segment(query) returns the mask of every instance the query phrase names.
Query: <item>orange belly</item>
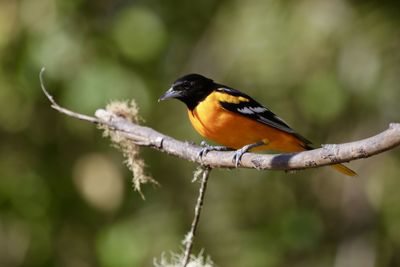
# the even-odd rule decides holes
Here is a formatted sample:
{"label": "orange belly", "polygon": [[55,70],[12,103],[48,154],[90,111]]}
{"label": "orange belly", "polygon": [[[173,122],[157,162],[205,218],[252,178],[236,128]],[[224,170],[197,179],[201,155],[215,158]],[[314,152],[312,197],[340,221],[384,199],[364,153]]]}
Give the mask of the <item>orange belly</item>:
{"label": "orange belly", "polygon": [[302,151],[305,150],[302,146],[302,141],[290,134],[245,117],[224,109],[219,105],[215,105],[216,98],[218,93],[214,93],[209,95],[206,99],[199,103],[193,111],[188,111],[190,120],[194,128],[204,137],[217,143],[234,149],[238,149],[246,145],[256,143],[262,141],[266,145],[258,147],[253,150],[274,150],[286,152]]}

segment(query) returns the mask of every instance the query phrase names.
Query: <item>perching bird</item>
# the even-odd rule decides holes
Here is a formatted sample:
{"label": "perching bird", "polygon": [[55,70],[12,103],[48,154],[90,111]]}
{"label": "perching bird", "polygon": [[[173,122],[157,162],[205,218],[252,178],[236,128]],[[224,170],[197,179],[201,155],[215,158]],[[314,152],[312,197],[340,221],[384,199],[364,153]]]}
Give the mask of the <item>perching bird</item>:
{"label": "perching bird", "polygon": [[[228,148],[237,150],[233,159],[238,165],[243,154],[249,151],[271,150],[285,152],[298,152],[312,149],[311,142],[296,132],[291,128],[280,118],[267,108],[262,105],[249,96],[239,91],[227,86],[213,82],[213,80],[198,74],[190,74],[180,78],[173,83],[172,87],[159,98],[159,101],[171,98],[178,99],[186,104],[190,121],[197,132],[204,137]],[[340,172],[349,176],[353,176],[357,175],[354,171],[341,164],[336,164],[331,166]],[[205,152],[213,148],[208,145],[203,152]],[[222,147],[215,147],[217,149]]]}

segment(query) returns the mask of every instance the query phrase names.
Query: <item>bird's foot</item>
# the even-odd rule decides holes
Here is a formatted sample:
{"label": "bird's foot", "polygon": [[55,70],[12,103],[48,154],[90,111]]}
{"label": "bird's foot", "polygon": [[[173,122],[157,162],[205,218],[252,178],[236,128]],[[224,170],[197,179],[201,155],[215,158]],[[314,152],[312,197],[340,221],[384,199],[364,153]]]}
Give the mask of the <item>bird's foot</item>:
{"label": "bird's foot", "polygon": [[245,155],[246,151],[247,153],[249,149],[245,146],[240,149],[236,150],[233,156],[232,162],[233,161],[235,164],[236,169],[241,163],[241,159],[244,153]]}
{"label": "bird's foot", "polygon": [[234,155],[232,160],[235,165],[236,169],[241,163],[241,159],[243,155],[251,150],[252,148],[264,145],[266,144],[263,142],[256,142],[258,143],[250,144],[246,145],[239,149],[235,151]]}
{"label": "bird's foot", "polygon": [[208,153],[208,152],[213,151],[227,151],[231,150],[230,148],[223,146],[213,146],[208,144],[204,141],[203,141],[199,144],[203,147],[197,155],[197,158],[200,159]]}

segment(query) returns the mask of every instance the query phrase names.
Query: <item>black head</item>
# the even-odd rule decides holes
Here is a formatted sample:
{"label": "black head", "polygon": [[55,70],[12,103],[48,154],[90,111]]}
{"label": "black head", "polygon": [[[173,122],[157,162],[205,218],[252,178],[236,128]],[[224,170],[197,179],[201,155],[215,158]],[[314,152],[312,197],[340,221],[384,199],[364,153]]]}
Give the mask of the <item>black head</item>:
{"label": "black head", "polygon": [[186,104],[189,109],[194,109],[197,104],[208,96],[214,89],[217,85],[212,80],[198,74],[190,74],[182,77],[178,79],[172,84],[171,88],[160,97],[159,101],[165,100],[171,98],[175,98],[180,100]]}

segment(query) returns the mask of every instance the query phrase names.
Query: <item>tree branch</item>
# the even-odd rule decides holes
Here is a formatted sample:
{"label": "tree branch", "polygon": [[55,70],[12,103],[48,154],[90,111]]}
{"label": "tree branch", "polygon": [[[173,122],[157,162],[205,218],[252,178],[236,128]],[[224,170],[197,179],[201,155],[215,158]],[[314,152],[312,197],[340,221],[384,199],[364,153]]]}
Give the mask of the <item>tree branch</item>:
{"label": "tree branch", "polygon": [[[271,155],[248,153],[244,154],[242,158],[240,167],[245,168],[253,168],[261,170],[294,170],[317,167],[350,161],[362,158],[366,158],[383,152],[392,149],[400,144],[400,123],[391,123],[388,129],[372,137],[357,141],[341,144],[335,144],[325,145],[321,148],[303,152]],[[105,110],[100,109],[95,112],[95,117],[89,116],[71,111],[58,105],[46,89],[43,82],[44,67],[40,74],[40,78],[42,90],[51,103],[53,108],[71,117],[97,124],[103,124],[116,131],[136,144],[142,146],[146,146],[154,148],[162,152],[190,161],[214,168],[235,168],[235,164],[232,160],[234,152],[225,152],[211,151],[201,158],[197,156],[202,147],[186,142],[179,141],[173,138],[158,132],[151,128],[138,125]]]}
{"label": "tree branch", "polygon": [[207,167],[203,167],[201,170],[201,176],[202,176],[201,180],[201,184],[199,189],[199,193],[196,204],[195,208],[195,212],[190,231],[188,233],[185,238],[184,242],[185,248],[182,267],[186,267],[189,261],[193,245],[195,235],[200,218],[201,212],[203,205],[204,198],[207,186],[208,179],[211,171],[211,168]]}

